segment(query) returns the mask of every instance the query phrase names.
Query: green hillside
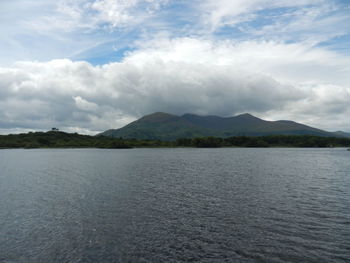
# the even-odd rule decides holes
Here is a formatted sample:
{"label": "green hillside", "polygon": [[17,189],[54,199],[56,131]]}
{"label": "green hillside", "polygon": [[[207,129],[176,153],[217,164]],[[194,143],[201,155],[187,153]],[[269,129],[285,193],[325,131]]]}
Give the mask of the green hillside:
{"label": "green hillside", "polygon": [[109,130],[99,135],[103,135],[108,137],[123,138],[129,139],[133,138],[145,140],[164,140],[168,141],[183,137],[186,138],[190,138],[208,136],[214,136],[217,132],[213,131],[209,129],[197,126],[189,122],[185,119],[178,116],[165,113],[158,112],[153,114],[145,116],[136,121],[132,122],[121,129],[113,130]]}

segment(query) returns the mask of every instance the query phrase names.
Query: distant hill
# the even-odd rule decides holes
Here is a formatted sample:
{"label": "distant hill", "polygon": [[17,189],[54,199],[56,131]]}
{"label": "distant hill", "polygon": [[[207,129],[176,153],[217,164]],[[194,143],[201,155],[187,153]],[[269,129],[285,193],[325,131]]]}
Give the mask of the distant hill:
{"label": "distant hill", "polygon": [[336,131],[338,132],[334,132],[334,134],[341,137],[350,138],[350,133],[348,133],[341,131]]}
{"label": "distant hill", "polygon": [[193,114],[187,114],[179,116],[161,112],[157,112],[143,117],[119,129],[111,129],[99,134],[107,137],[124,138],[130,139],[132,138],[146,140],[144,139],[155,140],[175,140],[179,138],[190,138],[210,136],[220,137],[241,136],[254,136],[277,135],[310,135],[328,137],[345,137],[345,135],[338,132],[336,133],[329,132],[291,121],[282,120],[278,121],[267,121],[256,117],[248,113],[239,115],[232,117],[206,116],[201,116]]}

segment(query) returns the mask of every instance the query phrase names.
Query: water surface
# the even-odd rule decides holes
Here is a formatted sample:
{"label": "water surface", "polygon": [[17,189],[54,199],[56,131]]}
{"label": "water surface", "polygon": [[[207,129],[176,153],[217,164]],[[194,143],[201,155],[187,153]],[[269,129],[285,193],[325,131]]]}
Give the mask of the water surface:
{"label": "water surface", "polygon": [[0,150],[0,262],[36,263],[179,262],[313,262],[317,263],[350,262],[350,152],[343,149],[142,149],[120,150],[79,149],[25,150]]}

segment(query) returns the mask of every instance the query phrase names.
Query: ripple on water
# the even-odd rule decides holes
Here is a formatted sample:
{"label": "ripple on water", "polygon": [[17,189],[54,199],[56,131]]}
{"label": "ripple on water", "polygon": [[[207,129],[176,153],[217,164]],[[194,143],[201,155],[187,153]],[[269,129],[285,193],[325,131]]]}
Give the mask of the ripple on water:
{"label": "ripple on water", "polygon": [[347,152],[342,149],[155,149],[105,150],[83,149],[79,150],[20,150],[0,152],[0,263],[49,263],[74,262],[79,263],[102,262],[285,262],[346,263],[350,257],[350,177],[350,165]]}

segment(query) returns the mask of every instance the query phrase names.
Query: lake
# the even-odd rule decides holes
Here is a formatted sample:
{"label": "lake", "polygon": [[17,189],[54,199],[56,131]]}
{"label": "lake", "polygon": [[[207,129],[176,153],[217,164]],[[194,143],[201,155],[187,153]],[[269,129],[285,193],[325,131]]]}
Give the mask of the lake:
{"label": "lake", "polygon": [[0,150],[0,263],[56,263],[167,262],[302,262],[313,263],[350,262],[350,152],[340,148],[326,149],[294,149],[274,148],[268,149],[228,148],[214,149],[171,148],[159,149],[104,150],[98,149],[64,149]]}

